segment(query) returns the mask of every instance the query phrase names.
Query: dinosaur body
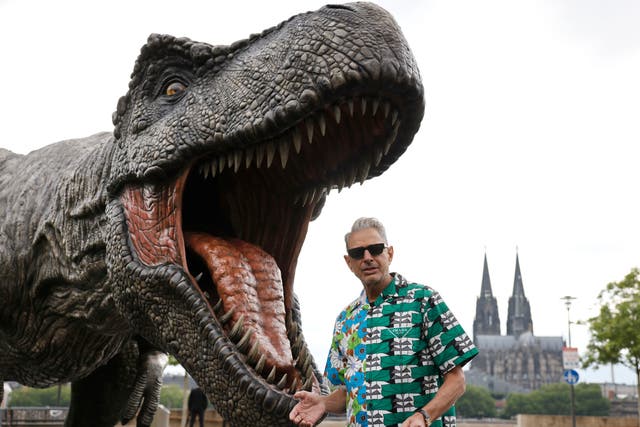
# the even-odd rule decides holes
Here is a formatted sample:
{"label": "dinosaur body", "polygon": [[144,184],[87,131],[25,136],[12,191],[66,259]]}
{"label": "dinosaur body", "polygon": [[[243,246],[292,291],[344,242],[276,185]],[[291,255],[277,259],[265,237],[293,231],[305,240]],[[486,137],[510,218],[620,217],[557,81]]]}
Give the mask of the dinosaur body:
{"label": "dinosaur body", "polygon": [[395,21],[383,10],[368,3],[324,7],[316,12],[298,15],[269,30],[229,46],[214,46],[162,35],[151,35],[135,65],[128,93],[120,99],[114,117],[115,131],[53,144],[24,156],[0,149],[0,204],[5,215],[0,221],[0,378],[38,387],[72,381],[72,400],[67,426],[111,426],[138,413],[138,425],[149,425],[157,402],[161,375],[169,352],[184,366],[231,425],[289,425],[287,414],[295,403],[291,396],[297,389],[324,389],[299,327],[300,315],[293,289],[296,261],[310,221],[319,214],[327,193],[379,175],[404,152],[418,128],[424,111],[423,91],[415,61]]}

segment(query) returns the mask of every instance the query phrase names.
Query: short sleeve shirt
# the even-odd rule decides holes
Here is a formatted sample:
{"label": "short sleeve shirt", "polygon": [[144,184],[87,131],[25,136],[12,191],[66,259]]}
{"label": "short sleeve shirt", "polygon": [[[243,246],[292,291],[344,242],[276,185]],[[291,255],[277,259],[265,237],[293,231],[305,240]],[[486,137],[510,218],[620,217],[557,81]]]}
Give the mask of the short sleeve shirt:
{"label": "short sleeve shirt", "polygon": [[[332,385],[345,387],[347,392],[347,426],[358,427],[397,426],[434,397],[443,381],[443,375],[457,366],[462,366],[478,354],[477,349],[437,292],[428,286],[409,282],[394,272],[392,281],[371,305],[368,301],[364,292],[344,309],[336,319],[333,337],[324,373]],[[455,427],[455,408],[451,407],[440,419],[434,420],[432,427]]]}

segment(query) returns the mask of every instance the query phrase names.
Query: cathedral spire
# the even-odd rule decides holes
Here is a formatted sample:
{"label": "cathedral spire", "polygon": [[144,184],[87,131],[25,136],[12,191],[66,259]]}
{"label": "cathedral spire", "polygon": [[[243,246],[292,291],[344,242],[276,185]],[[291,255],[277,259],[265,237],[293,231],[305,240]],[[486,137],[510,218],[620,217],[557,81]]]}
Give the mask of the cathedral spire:
{"label": "cathedral spire", "polygon": [[515,273],[512,296],[509,299],[507,326],[507,335],[519,336],[525,332],[533,332],[533,328],[530,310],[530,305],[525,295],[521,272],[519,262],[519,256],[516,251],[516,264]]}
{"label": "cathedral spire", "polygon": [[500,322],[498,310],[497,301],[492,292],[491,284],[486,253],[485,252],[480,295],[477,299],[476,306],[476,315],[474,320],[473,329],[474,339],[479,335],[500,335]]}
{"label": "cathedral spire", "polygon": [[486,251],[484,257],[483,274],[481,286],[481,291],[480,293],[481,297],[493,297],[491,284],[488,267]]}

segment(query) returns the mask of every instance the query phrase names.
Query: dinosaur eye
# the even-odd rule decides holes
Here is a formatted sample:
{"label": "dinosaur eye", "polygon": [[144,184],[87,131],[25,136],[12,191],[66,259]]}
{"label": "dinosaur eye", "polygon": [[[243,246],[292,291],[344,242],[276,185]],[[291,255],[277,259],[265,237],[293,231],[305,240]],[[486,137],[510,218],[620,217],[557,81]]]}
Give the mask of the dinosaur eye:
{"label": "dinosaur eye", "polygon": [[171,96],[171,97],[182,93],[183,92],[187,89],[186,85],[179,81],[173,81],[167,85],[164,91],[165,95],[167,96]]}

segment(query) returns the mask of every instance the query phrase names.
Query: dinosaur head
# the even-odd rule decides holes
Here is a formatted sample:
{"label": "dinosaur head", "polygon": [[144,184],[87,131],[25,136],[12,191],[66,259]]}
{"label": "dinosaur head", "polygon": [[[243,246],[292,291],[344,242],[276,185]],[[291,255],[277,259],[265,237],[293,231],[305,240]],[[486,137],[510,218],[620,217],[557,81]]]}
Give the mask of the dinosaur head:
{"label": "dinosaur head", "polygon": [[214,46],[164,35],[151,35],[137,61],[127,95],[122,98],[114,115],[115,133],[110,182],[108,261],[117,307],[128,317],[135,332],[176,357],[207,393],[223,416],[234,425],[288,425],[287,415],[294,403],[291,394],[300,389],[320,389],[318,374],[299,327],[300,316],[293,290],[296,263],[310,221],[318,215],[328,193],[381,174],[404,152],[417,131],[424,112],[423,90],[414,58],[394,19],[382,9],[367,2],[325,7],[316,12],[297,15],[275,27],[228,46]]}

